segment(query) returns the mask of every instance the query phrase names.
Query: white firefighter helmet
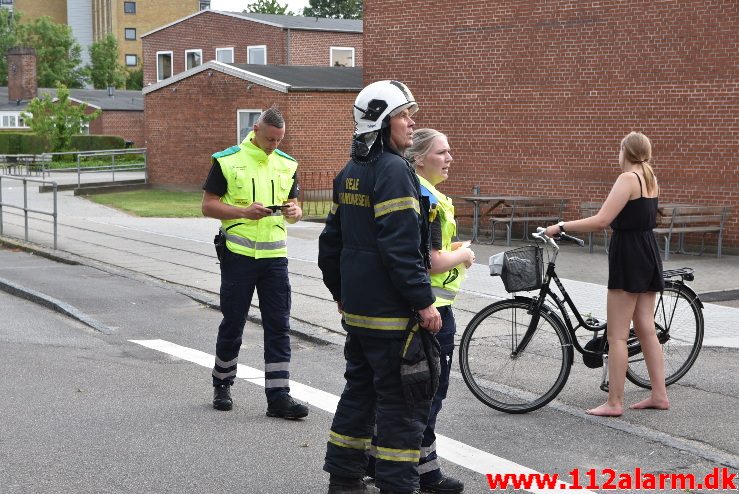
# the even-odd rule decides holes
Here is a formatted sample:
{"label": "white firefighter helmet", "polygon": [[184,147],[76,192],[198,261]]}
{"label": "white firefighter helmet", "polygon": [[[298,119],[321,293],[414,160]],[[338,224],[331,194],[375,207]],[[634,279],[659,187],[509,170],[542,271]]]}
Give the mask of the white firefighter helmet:
{"label": "white firefighter helmet", "polygon": [[412,115],[419,108],[412,94],[405,84],[392,80],[384,80],[372,83],[365,87],[358,95],[354,104],[355,135],[361,135],[379,130],[386,125],[385,118],[394,116],[408,107]]}

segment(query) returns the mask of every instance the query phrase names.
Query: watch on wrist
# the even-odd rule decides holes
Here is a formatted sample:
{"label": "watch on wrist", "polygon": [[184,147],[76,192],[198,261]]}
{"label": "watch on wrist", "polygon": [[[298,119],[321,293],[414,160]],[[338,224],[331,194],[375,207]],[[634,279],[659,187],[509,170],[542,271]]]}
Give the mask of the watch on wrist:
{"label": "watch on wrist", "polygon": [[560,232],[560,233],[564,233],[565,232],[565,228],[564,226],[565,222],[563,221],[561,221],[557,223],[558,228],[559,226]]}

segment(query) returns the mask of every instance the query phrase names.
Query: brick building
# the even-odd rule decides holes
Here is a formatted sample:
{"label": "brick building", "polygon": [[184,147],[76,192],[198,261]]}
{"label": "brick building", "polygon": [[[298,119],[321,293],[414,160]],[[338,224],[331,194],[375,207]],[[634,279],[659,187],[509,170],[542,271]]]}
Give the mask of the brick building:
{"label": "brick building", "polygon": [[[144,104],[142,92],[138,91],[79,89],[70,89],[70,99],[77,104],[87,104],[92,109],[102,109],[101,115],[89,124],[89,133],[95,135],[116,135],[132,142],[134,147],[143,147],[144,139],[143,130]],[[38,88],[36,76],[36,57],[35,50],[31,48],[18,47],[8,50],[8,87],[0,87],[0,130],[24,130],[29,129],[20,115],[27,110],[28,103],[34,98],[45,94],[56,95],[56,88]]]}
{"label": "brick building", "polygon": [[207,10],[199,12],[142,35],[144,66],[144,86],[155,83],[211,60],[217,60],[225,63],[246,64],[304,65],[357,67],[362,65],[363,56],[362,43],[362,20],[311,18],[285,15],[225,12]]}
{"label": "brick building", "polygon": [[119,62],[130,68],[140,67],[142,54],[141,34],[174,20],[198,11],[209,8],[211,0],[28,0],[14,0],[14,10],[22,14],[21,21],[28,22],[43,16],[50,16],[55,23],[69,25],[77,41],[81,45],[83,63],[89,63],[88,46],[111,33],[118,40]]}
{"label": "brick building", "polygon": [[362,68],[236,64],[227,64],[211,61],[144,88],[146,146],[148,150],[149,179],[154,185],[193,189],[200,189],[209,171],[211,154],[239,143],[248,132],[261,112],[274,105],[279,107],[286,119],[286,136],[279,148],[298,160],[301,184],[306,185],[306,179],[322,171],[329,182],[316,184],[321,187],[330,186],[330,178],[347,160],[354,126],[351,109],[355,98],[362,86]]}
{"label": "brick building", "polygon": [[[513,0],[492,3],[451,0],[431,9],[424,1],[364,0],[364,82],[394,77],[408,84],[420,104],[416,127],[433,126],[448,134],[455,161],[448,181],[441,189],[450,194],[469,194],[475,184],[485,193],[569,197],[570,203],[565,219],[576,218],[581,201],[604,200],[618,172],[618,141],[631,130],[641,130],[653,139],[655,168],[664,201],[732,206],[723,245],[739,248],[739,35],[739,3],[732,0],[701,2],[674,0],[663,2],[553,0],[547,3]],[[414,13],[406,16],[386,14],[401,11]]]}

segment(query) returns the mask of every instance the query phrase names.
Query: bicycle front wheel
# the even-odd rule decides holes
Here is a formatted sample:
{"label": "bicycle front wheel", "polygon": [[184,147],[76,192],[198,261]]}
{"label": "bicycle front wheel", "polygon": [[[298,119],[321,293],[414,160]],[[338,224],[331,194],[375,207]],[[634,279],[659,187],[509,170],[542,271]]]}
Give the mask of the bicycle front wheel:
{"label": "bicycle front wheel", "polygon": [[569,375],[572,361],[572,345],[565,329],[553,313],[546,307],[539,314],[539,320],[532,338],[522,351],[519,346],[531,323],[533,302],[527,298],[519,298],[495,303],[483,309],[470,321],[463,334],[459,349],[461,371],[466,384],[474,395],[487,406],[506,413],[524,413],[538,409],[553,400],[564,386]]}
{"label": "bicycle front wheel", "polygon": [[[664,368],[666,385],[673,384],[685,375],[695,362],[702,346],[704,331],[704,321],[700,303],[691,292],[681,289],[681,285],[667,281],[663,293],[657,297],[655,311],[655,325],[658,339],[661,343],[664,356]],[[628,380],[640,387],[650,389],[651,385],[643,355],[639,354],[629,358],[627,373]]]}

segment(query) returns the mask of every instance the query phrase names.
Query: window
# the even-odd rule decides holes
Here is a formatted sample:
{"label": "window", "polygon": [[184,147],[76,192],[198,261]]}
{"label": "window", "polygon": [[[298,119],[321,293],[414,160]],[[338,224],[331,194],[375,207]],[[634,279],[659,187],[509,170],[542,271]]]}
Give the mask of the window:
{"label": "window", "polygon": [[19,113],[3,113],[0,117],[0,128],[28,128],[24,120]]}
{"label": "window", "polygon": [[233,55],[234,51],[233,46],[229,48],[216,48],[216,60],[225,63],[233,63]]}
{"label": "window", "polygon": [[194,67],[196,67],[202,64],[202,50],[199,49],[195,50],[185,50],[185,69],[188,70]]}
{"label": "window", "polygon": [[132,67],[138,65],[138,56],[135,54],[126,54],[125,57],[125,62],[126,66]]}
{"label": "window", "polygon": [[129,14],[135,14],[136,12],[136,2],[132,1],[124,1],[124,13]]}
{"label": "window", "polygon": [[157,52],[157,81],[160,81],[170,77],[172,77],[172,50],[167,52]]}
{"label": "window", "polygon": [[237,126],[238,124],[238,143],[243,141],[252,129],[254,124],[262,113],[261,110],[256,110],[253,109],[249,110],[237,110],[238,118]]}
{"label": "window", "polygon": [[355,49],[352,47],[330,47],[330,66],[354,67],[354,59]]}
{"label": "window", "polygon": [[200,0],[199,5],[200,3],[200,6],[199,10],[205,10],[210,9],[210,0]]}
{"label": "window", "polygon": [[254,46],[247,46],[247,64],[256,64],[267,65],[267,50],[266,45],[258,45]]}
{"label": "window", "polygon": [[125,40],[136,40],[136,28],[125,28],[124,32],[125,36]]}

